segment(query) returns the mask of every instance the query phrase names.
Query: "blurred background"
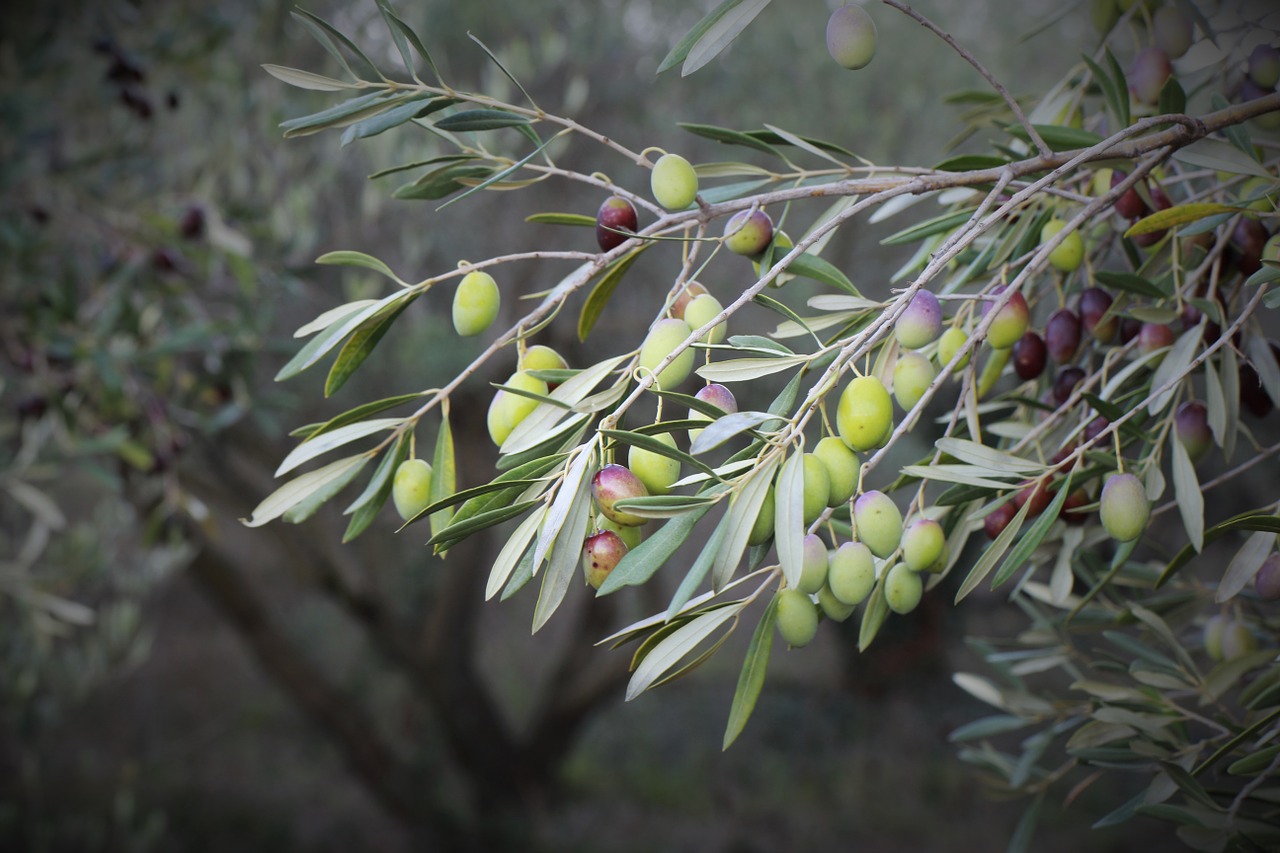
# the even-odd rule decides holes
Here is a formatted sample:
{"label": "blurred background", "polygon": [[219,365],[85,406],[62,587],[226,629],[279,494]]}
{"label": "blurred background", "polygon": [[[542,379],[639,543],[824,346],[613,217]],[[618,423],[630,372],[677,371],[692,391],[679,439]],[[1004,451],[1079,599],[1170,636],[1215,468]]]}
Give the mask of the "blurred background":
{"label": "blurred background", "polygon": [[[452,334],[444,293],[415,302],[348,388],[324,400],[322,371],[277,384],[272,377],[298,346],[291,332],[327,308],[386,291],[376,273],[313,265],[320,253],[349,248],[375,255],[412,281],[472,259],[537,247],[594,249],[589,232],[523,222],[535,210],[593,213],[602,199],[575,187],[544,184],[534,193],[480,194],[437,214],[433,202],[391,200],[403,176],[367,179],[374,171],[428,156],[427,136],[409,127],[341,149],[337,133],[283,140],[278,123],[334,104],[330,95],[289,88],[260,69],[264,62],[341,75],[284,2],[265,0],[6,3],[0,17],[0,577],[0,849],[29,851],[648,850],[1003,850],[1026,803],[988,800],[946,739],[949,731],[985,712],[949,679],[971,662],[963,637],[1015,631],[1019,619],[992,597],[954,611],[935,593],[911,616],[893,620],[868,654],[858,656],[853,627],[828,625],[804,653],[776,648],[763,697],[742,738],[722,754],[721,737],[749,629],[693,676],[624,704],[627,652],[594,648],[597,639],[664,604],[677,578],[597,602],[578,590],[546,629],[529,637],[534,592],[485,605],[482,585],[500,538],[478,537],[440,561],[423,548],[421,527],[398,534],[390,506],[363,537],[343,546],[342,500],[305,523],[248,530],[237,522],[274,488],[271,473],[293,443],[287,432],[372,399],[443,384],[481,348]],[[697,161],[751,157],[679,130],[676,120],[752,129],[766,123],[835,141],[880,164],[931,165],[943,158],[964,107],[943,104],[946,93],[982,87],[978,75],[919,26],[887,8],[875,8],[882,49],[869,69],[850,75],[831,64],[822,39],[832,0],[775,2],[728,52],[689,79],[653,69],[713,0],[470,0],[398,4],[455,87],[518,94],[466,33],[488,44],[539,102],[638,149],[656,144]],[[1042,90],[1097,41],[1085,9],[1042,0],[918,4],[1021,95]],[[1155,849],[1168,829],[1142,820],[1096,832],[1088,826],[1132,792],[1099,783],[1069,806],[1050,800],[1035,850]],[[676,266],[669,258],[634,270],[586,345],[564,321],[541,337],[577,364],[636,342]],[[496,456],[482,428],[489,386],[510,371],[514,357],[483,375],[452,402],[461,485],[485,483]],[[825,253],[869,294],[883,293],[907,254],[876,245],[902,222],[847,227]],[[400,65],[372,0],[316,0],[307,7],[350,35],[386,70]],[[577,142],[559,154],[562,164],[643,190],[647,175],[609,152]],[[503,281],[518,293],[550,287],[567,270],[529,265]],[[735,331],[768,331],[772,316],[745,313]],[[722,278],[706,282],[723,301],[745,283]],[[922,429],[907,457],[934,440]]]}

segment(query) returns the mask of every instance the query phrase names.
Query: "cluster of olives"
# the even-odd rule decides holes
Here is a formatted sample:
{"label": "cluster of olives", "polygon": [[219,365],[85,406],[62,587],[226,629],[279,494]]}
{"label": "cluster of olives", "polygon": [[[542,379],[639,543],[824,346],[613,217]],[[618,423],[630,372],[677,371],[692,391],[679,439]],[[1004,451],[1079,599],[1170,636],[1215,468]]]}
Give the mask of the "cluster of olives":
{"label": "cluster of olives", "polygon": [[[548,382],[535,376],[533,372],[561,370],[567,369],[567,362],[556,350],[544,345],[536,345],[526,349],[519,358],[517,369],[503,384],[513,389],[546,396],[552,389]],[[499,389],[491,400],[487,415],[487,426],[490,437],[494,444],[500,447],[517,427],[538,406],[538,401],[533,398]]]}
{"label": "cluster of olives", "polygon": [[878,491],[867,491],[854,502],[854,519],[857,541],[848,541],[830,552],[818,535],[810,534],[804,540],[802,572],[796,585],[777,592],[777,630],[790,647],[803,647],[814,639],[820,615],[835,621],[845,621],[875,590],[878,578],[883,578],[882,593],[889,609],[900,614],[910,613],[919,604],[923,593],[922,573],[939,572],[947,565],[946,539],[940,522],[920,516],[904,529],[901,512],[888,496]]}

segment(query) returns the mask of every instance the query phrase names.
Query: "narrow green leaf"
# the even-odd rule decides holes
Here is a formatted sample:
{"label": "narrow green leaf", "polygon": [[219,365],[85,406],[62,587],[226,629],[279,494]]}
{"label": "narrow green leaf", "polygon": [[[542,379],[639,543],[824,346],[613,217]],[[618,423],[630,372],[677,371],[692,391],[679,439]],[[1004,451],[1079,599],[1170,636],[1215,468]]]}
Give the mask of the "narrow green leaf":
{"label": "narrow green leaf", "polygon": [[362,252],[346,250],[328,252],[316,259],[317,264],[361,267],[376,271],[399,283],[404,283],[383,261]]}
{"label": "narrow green leaf", "polygon": [[[1067,126],[1057,125],[1034,124],[1033,126],[1044,141],[1053,151],[1057,152],[1091,147],[1102,141],[1102,137],[1092,132]],[[1030,142],[1030,137],[1021,124],[1014,123],[1005,125],[1006,132],[1024,142]]]}
{"label": "narrow green leaf", "polygon": [[715,21],[689,50],[681,69],[681,76],[688,76],[708,63],[726,49],[763,9],[769,5],[770,0],[733,0],[734,5]]}
{"label": "narrow green leaf", "polygon": [[702,549],[674,594],[666,612],[667,621],[673,619],[686,605],[694,593],[704,581],[716,556],[723,544],[728,528],[728,512],[721,517],[712,534],[705,543]]}
{"label": "narrow green leaf", "polygon": [[393,198],[404,200],[438,200],[466,187],[458,179],[483,178],[493,171],[490,166],[470,165],[460,163],[435,169],[425,174],[412,183],[402,186],[393,192]]}
{"label": "narrow green leaf", "polygon": [[966,577],[956,595],[955,603],[958,603],[976,588],[997,563],[1009,548],[1025,520],[1031,505],[1029,500],[1020,509],[982,555]]}
{"label": "narrow green leaf", "polygon": [[[531,558],[532,554],[530,548],[533,538],[545,517],[545,512],[534,512],[521,522],[507,540],[491,568],[486,586],[485,601],[490,600],[508,584],[512,574],[526,554]],[[532,577],[532,569],[530,565],[530,577]]]}
{"label": "narrow green leaf", "polygon": [[594,444],[579,449],[572,454],[556,493],[548,509],[535,549],[535,564],[540,563],[550,551],[559,534],[578,504],[578,499],[581,493],[590,491],[591,479],[588,472],[594,472],[596,455]]}
{"label": "narrow green leaf", "polygon": [[[1152,391],[1181,376],[1184,380],[1199,347],[1204,327],[1203,323],[1182,334],[1170,348],[1153,373],[1151,383]],[[1179,385],[1175,384],[1153,397],[1148,407],[1148,412],[1153,416],[1158,415],[1171,401],[1177,392]]]}
{"label": "narrow green leaf", "polygon": [[743,730],[753,711],[763,687],[772,647],[777,608],[777,596],[771,599],[754,631],[747,650],[732,701],[728,721],[722,743],[722,750],[727,750]]}
{"label": "narrow green leaf", "polygon": [[1274,176],[1268,173],[1256,160],[1228,143],[1213,139],[1202,139],[1195,143],[1180,149],[1173,154],[1174,159],[1193,166],[1236,174],[1249,175],[1274,180]]}
{"label": "narrow green leaf", "polygon": [[[589,479],[584,478],[578,486],[563,526],[559,529],[549,553],[547,569],[543,574],[543,579],[534,614],[532,631],[536,633],[551,617],[563,601],[570,582],[578,573],[582,557],[583,544],[591,519],[591,492]],[[543,529],[553,521],[554,503],[543,523]],[[593,456],[589,452],[583,456]]]}
{"label": "narrow green leaf", "polygon": [[507,111],[491,109],[472,109],[451,114],[434,122],[436,128],[449,132],[473,132],[528,125],[529,119]]}
{"label": "narrow green leaf", "polygon": [[[333,38],[338,40],[349,52],[365,66],[364,70],[369,76],[387,80],[369,58],[360,50],[358,46],[339,30],[317,15],[302,9],[297,9],[291,13],[305,24],[312,23]],[[334,51],[330,51],[336,55],[341,62],[341,56]]]}
{"label": "narrow green leaf", "polygon": [[308,439],[297,446],[283,459],[273,476],[278,477],[319,456],[352,442],[381,432],[398,428],[405,422],[403,418],[384,418],[356,422]]}
{"label": "narrow green leaf", "polygon": [[761,510],[779,463],[776,457],[771,458],[759,466],[732,497],[727,512],[729,518],[724,546],[718,553],[712,568],[713,587],[718,590],[723,588],[731,578],[746,548],[748,539]]}
{"label": "narrow green leaf", "polygon": [[275,381],[282,381],[298,374],[313,365],[365,322],[380,312],[397,303],[413,296],[410,292],[402,291],[390,295],[379,300],[319,333],[306,344],[299,351],[275,376]]}
{"label": "narrow green leaf", "polygon": [[710,507],[696,509],[672,519],[626,554],[601,585],[597,595],[606,595],[626,585],[640,585],[648,581],[659,568],[667,562],[684,541],[688,538],[697,522],[709,511]]}
{"label": "narrow green leaf", "polygon": [[811,279],[845,291],[856,298],[862,296],[852,282],[845,274],[833,265],[817,256],[807,252],[796,257],[787,265],[786,270],[795,275]]}
{"label": "narrow green leaf", "polygon": [[430,538],[425,544],[438,550],[445,550],[451,545],[464,539],[479,531],[496,525],[520,515],[541,502],[535,499],[521,502],[511,505],[500,506],[477,513],[465,519],[455,518],[448,526]]}
{"label": "narrow green leaf", "polygon": [[1123,116],[1127,114],[1128,108],[1128,90],[1117,90],[1116,84],[1105,70],[1087,55],[1082,55],[1083,60],[1090,70],[1103,93],[1104,99],[1112,113],[1121,127],[1127,127],[1129,123]]}
{"label": "narrow green leaf", "polygon": [[331,128],[347,126],[368,116],[375,115],[390,108],[400,101],[401,97],[389,96],[385,91],[381,91],[355,97],[316,113],[287,120],[280,123],[285,139],[310,135]]}
{"label": "narrow green leaf", "polygon": [[931,236],[947,232],[969,221],[975,210],[965,209],[936,216],[911,226],[879,241],[883,245],[903,245],[913,243]]}
{"label": "narrow green leaf", "polygon": [[1157,109],[1159,114],[1168,115],[1178,115],[1185,112],[1187,103],[1186,94],[1175,75],[1170,75],[1159,93]]}
{"label": "narrow green leaf", "polygon": [[754,358],[734,359],[702,365],[695,372],[709,382],[728,382],[749,381],[794,368],[808,361],[810,357],[803,355],[769,358]]}
{"label": "narrow green leaf", "polygon": [[546,212],[533,214],[526,217],[525,221],[529,223],[537,223],[586,227],[594,227],[596,223],[596,217],[571,213]]}
{"label": "narrow green leaf", "polygon": [[[454,494],[457,488],[455,447],[449,419],[447,413],[442,419],[433,454],[433,473],[430,492],[430,499],[433,504]],[[430,525],[433,534],[440,532],[449,524],[454,514],[451,506],[430,514]]]}
{"label": "narrow green leaf", "polygon": [[1268,531],[1258,531],[1249,536],[1228,565],[1215,593],[1215,602],[1222,603],[1228,601],[1243,590],[1253,579],[1270,554],[1276,539],[1276,534]]}
{"label": "narrow green leaf", "polygon": [[1004,158],[987,155],[978,155],[966,154],[948,158],[937,164],[934,168],[939,171],[956,172],[972,171],[1003,167],[1008,161]]}
{"label": "narrow green leaf", "polygon": [[877,581],[875,586],[866,601],[859,629],[858,648],[860,652],[864,652],[871,644],[886,620],[890,611],[884,595],[884,589],[888,566],[886,566]]}
{"label": "narrow green leaf", "polygon": [[709,29],[743,0],[725,0],[706,15],[680,39],[659,65],[656,73],[661,73],[681,63],[685,60],[693,46],[700,41]]}
{"label": "narrow green leaf", "polygon": [[630,701],[648,689],[652,684],[714,632],[731,620],[735,620],[746,602],[738,602],[732,606],[724,607],[699,615],[667,636],[646,655],[636,668],[627,687],[625,699]]}
{"label": "narrow green leaf", "polygon": [[283,485],[262,501],[254,510],[250,518],[241,520],[247,527],[259,527],[279,517],[331,483],[345,476],[351,469],[363,466],[370,458],[369,454],[359,454],[335,461],[319,469],[305,473]]}
{"label": "narrow green leaf", "polygon": [[356,87],[352,84],[322,75],[297,69],[271,64],[263,64],[261,67],[274,77],[290,85],[304,89],[322,91],[339,91]]}
{"label": "narrow green leaf", "polygon": [[1122,273],[1107,271],[1097,271],[1094,275],[1098,282],[1109,287],[1157,299],[1165,298],[1171,295],[1150,281],[1140,276],[1130,273]]}
{"label": "narrow green leaf", "polygon": [[541,153],[546,147],[560,137],[556,135],[539,144],[525,156],[508,167],[492,175],[441,205],[436,210],[440,210],[475,193],[480,192],[512,175]]}
{"label": "narrow green leaf", "polygon": [[367,487],[356,500],[344,510],[344,514],[353,515],[343,536],[344,545],[353,540],[366,530],[384,506],[392,491],[393,475],[400,463],[407,457],[410,444],[410,434],[406,432],[400,436],[392,450],[385,453]]}
{"label": "narrow green leaf", "polygon": [[711,125],[682,122],[677,122],[678,126],[695,135],[706,138],[725,144],[744,146],[777,157],[782,157],[776,148],[746,133],[726,128]]}
{"label": "narrow green leaf", "polygon": [[286,523],[299,524],[311,518],[320,508],[324,504],[334,497],[356,477],[371,457],[365,456],[358,465],[353,466],[339,477],[335,478],[284,513],[282,518]]}
{"label": "narrow green leaf", "polygon": [[691,454],[702,454],[719,446],[730,439],[744,432],[751,430],[774,418],[766,413],[748,411],[725,415],[711,422],[691,444]]}
{"label": "narrow green leaf", "polygon": [[1108,47],[1105,51],[1105,56],[1112,75],[1120,111],[1119,115],[1120,127],[1127,127],[1131,122],[1130,102],[1128,96],[1129,88],[1126,76],[1122,68]]}
{"label": "narrow green leaf", "polygon": [[382,338],[415,297],[410,297],[388,307],[370,319],[353,333],[339,352],[327,375],[325,387],[325,397],[330,396],[338,391],[373,351]]}
{"label": "narrow green leaf", "polygon": [[1184,445],[1171,433],[1169,437],[1169,444],[1172,456],[1172,474],[1177,505],[1192,547],[1198,552],[1203,549],[1204,527],[1204,501],[1193,463]]}
{"label": "narrow green leaf", "polygon": [[313,425],[294,433],[309,440],[346,425],[366,420],[370,416],[421,398],[423,394],[413,393],[391,397],[363,404],[345,412],[319,425]]}
{"label": "narrow green leaf", "polygon": [[1155,212],[1136,221],[1125,231],[1124,236],[1131,237],[1163,231],[1169,228],[1191,223],[1209,216],[1238,211],[1238,207],[1223,204],[1202,202],[1177,205]]}
{"label": "narrow green leaf", "polygon": [[708,507],[717,502],[714,497],[703,495],[652,495],[619,500],[615,505],[620,510],[646,518],[656,519],[677,517],[691,510],[703,507]]}
{"label": "narrow green leaf", "polygon": [[639,246],[609,265],[600,279],[593,288],[585,301],[579,317],[578,332],[579,340],[584,341],[599,318],[617,286],[639,256],[650,244],[646,243]]}
{"label": "narrow green leaf", "polygon": [[[439,73],[432,58],[416,32],[392,11],[390,5],[384,0],[379,0],[379,5],[392,33],[393,39],[397,34],[405,39],[427,63],[436,79],[440,79]],[[410,73],[416,74],[411,59],[406,53],[398,38],[397,45],[400,49],[404,61]]]}
{"label": "narrow green leaf", "polygon": [[1000,569],[992,579],[991,588],[995,589],[1009,579],[1026,561],[1043,540],[1052,526],[1057,520],[1070,490],[1071,474],[1069,473],[1051,503],[1041,514],[1018,543],[1010,551]]}
{"label": "narrow green leaf", "polygon": [[775,543],[781,567],[788,587],[794,588],[799,585],[803,564],[805,528],[803,518],[804,491],[803,454],[797,447],[780,467],[775,490]]}
{"label": "narrow green leaf", "polygon": [[376,115],[362,120],[347,127],[340,139],[340,147],[346,147],[357,140],[373,137],[405,124],[412,120],[431,113],[431,103],[422,103],[430,96],[425,95],[409,98],[399,105]]}
{"label": "narrow green leaf", "polygon": [[715,470],[695,457],[677,448],[645,434],[620,430],[600,429],[599,434],[626,444],[644,449],[678,461],[715,478]]}
{"label": "narrow green leaf", "polygon": [[1042,788],[1033,799],[1021,817],[1008,844],[1007,853],[1025,853],[1030,847],[1039,818],[1045,795]]}

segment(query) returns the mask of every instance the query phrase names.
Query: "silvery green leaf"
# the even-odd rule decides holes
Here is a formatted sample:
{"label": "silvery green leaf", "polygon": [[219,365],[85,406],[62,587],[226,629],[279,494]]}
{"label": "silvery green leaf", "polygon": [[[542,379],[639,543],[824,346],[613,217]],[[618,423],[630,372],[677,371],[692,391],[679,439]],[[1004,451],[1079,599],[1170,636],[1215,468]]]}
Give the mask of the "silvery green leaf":
{"label": "silvery green leaf", "polygon": [[713,589],[720,590],[729,582],[746,548],[748,539],[766,497],[778,464],[776,457],[772,457],[760,465],[733,496],[727,511],[730,517],[725,538],[724,546],[718,554],[712,568]]}
{"label": "silvery green leaf", "polygon": [[794,589],[799,583],[803,565],[803,546],[805,531],[803,520],[803,497],[804,489],[803,454],[798,447],[781,466],[778,476],[775,494],[775,541],[780,563],[788,586]]}
{"label": "silvery green leaf", "polygon": [[1229,600],[1238,594],[1255,576],[1270,554],[1276,540],[1276,534],[1268,531],[1261,531],[1251,534],[1244,544],[1232,559],[1223,576],[1215,595],[1215,601],[1221,603]]}
{"label": "silvery green leaf", "polygon": [[357,422],[322,434],[316,438],[305,441],[288,454],[273,475],[277,477],[294,469],[308,461],[353,441],[384,431],[397,428],[404,423],[404,418],[384,418]]}
{"label": "silvery green leaf", "polygon": [[[1200,343],[1204,325],[1203,323],[1183,333],[1168,350],[1152,376],[1151,387],[1153,392],[1169,382],[1185,376],[1195,356]],[[1148,407],[1150,414],[1157,415],[1168,405],[1177,391],[1179,383],[1175,382],[1170,387],[1156,394],[1152,399]]]}
{"label": "silvery green leaf", "polygon": [[771,420],[776,420],[775,416],[763,412],[747,411],[726,415],[711,422],[691,444],[690,452],[696,455],[712,450],[731,438]]}
{"label": "silvery green leaf", "polygon": [[[578,488],[564,523],[557,536],[549,554],[548,564],[544,573],[537,603],[535,607],[532,631],[536,632],[546,623],[562,602],[572,579],[578,575],[584,541],[591,519],[591,495],[588,483],[584,480]],[[584,453],[588,457],[594,454]]]}
{"label": "silvery green leaf", "polygon": [[731,620],[735,620],[745,605],[745,601],[730,606],[718,608],[694,618],[673,632],[647,654],[633,673],[627,688],[625,698],[629,701],[644,692],[659,678],[720,627]]}
{"label": "silvery green leaf", "polygon": [[796,367],[810,360],[809,356],[798,355],[794,356],[735,359],[703,365],[696,370],[697,374],[708,381],[717,383],[726,382],[749,381]]}
{"label": "silvery green leaf", "polygon": [[528,549],[535,534],[545,518],[545,510],[534,512],[527,516],[510,536],[500,552],[491,569],[485,591],[485,600],[489,600],[503,589],[515,567]]}
{"label": "silvery green leaf", "polygon": [[1004,472],[1011,476],[1018,474],[1037,474],[1047,469],[1046,465],[1019,457],[966,439],[945,437],[938,440],[934,446],[941,452],[948,454],[961,461],[996,472]]}
{"label": "silvery green leaf", "polygon": [[590,481],[587,476],[595,455],[591,448],[583,448],[569,465],[557,493],[548,510],[535,547],[534,564],[539,565],[548,553],[570,514],[581,493],[590,494]]}
{"label": "silvery green leaf", "polygon": [[348,474],[353,467],[363,465],[371,457],[367,454],[357,454],[331,463],[319,469],[305,473],[283,485],[261,502],[254,510],[249,519],[242,519],[242,523],[249,527],[259,527],[279,517],[317,491]]}
{"label": "silvery green leaf", "polygon": [[1170,434],[1169,441],[1172,457],[1171,463],[1176,501],[1191,544],[1197,552],[1202,551],[1204,536],[1204,501],[1194,466],[1185,447],[1175,435]]}

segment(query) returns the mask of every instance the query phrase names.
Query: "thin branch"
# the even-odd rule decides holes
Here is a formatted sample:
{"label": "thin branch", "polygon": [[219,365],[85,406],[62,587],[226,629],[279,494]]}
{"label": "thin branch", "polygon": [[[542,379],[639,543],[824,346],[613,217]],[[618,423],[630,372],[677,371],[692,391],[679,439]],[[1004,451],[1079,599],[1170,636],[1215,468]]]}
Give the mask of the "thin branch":
{"label": "thin branch", "polygon": [[976,70],[1002,97],[1026,132],[1042,157],[1052,155],[1052,150],[1045,142],[1022,110],[1018,103],[1007,90],[969,51],[964,48],[948,33],[911,7],[896,0],[881,0],[886,4],[902,12],[932,32],[940,38]]}

